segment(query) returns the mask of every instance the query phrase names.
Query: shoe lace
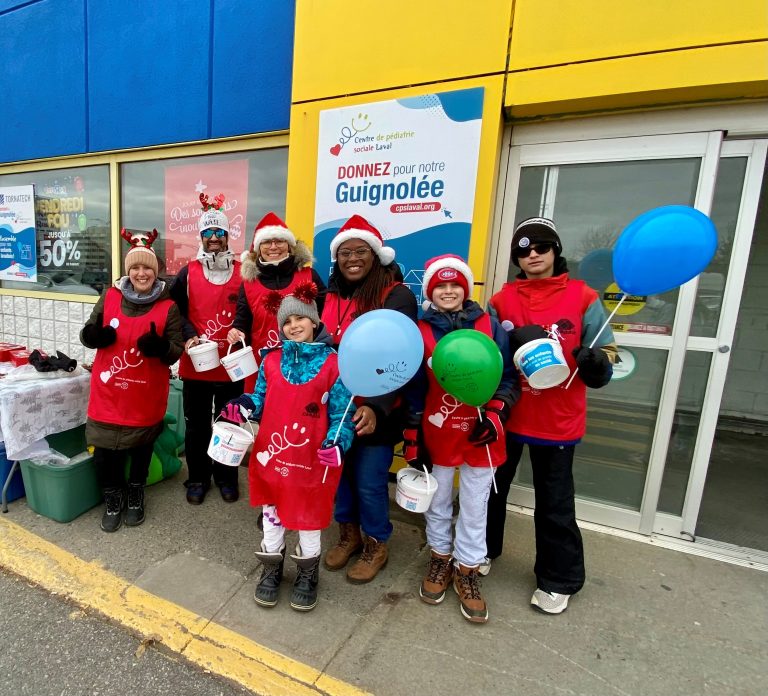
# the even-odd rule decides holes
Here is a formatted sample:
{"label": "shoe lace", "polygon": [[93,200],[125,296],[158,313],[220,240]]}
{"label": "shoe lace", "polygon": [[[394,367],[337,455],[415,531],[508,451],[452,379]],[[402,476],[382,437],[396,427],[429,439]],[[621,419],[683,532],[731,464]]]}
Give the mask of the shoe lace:
{"label": "shoe lace", "polygon": [[372,563],[375,552],[379,544],[376,540],[371,537],[368,537],[365,542],[362,554],[361,553],[360,561],[364,563]]}
{"label": "shoe lace", "polygon": [[142,505],[143,499],[143,490],[139,487],[130,486],[128,489],[128,499],[127,504],[129,508],[138,508]]}
{"label": "shoe lace", "polygon": [[477,569],[471,569],[466,575],[462,573],[457,573],[457,575],[461,591],[464,598],[476,600],[482,599],[480,591],[480,583],[477,571]]}
{"label": "shoe lace", "polygon": [[107,514],[114,515],[120,513],[122,508],[122,496],[118,494],[114,494],[106,497],[106,508]]}
{"label": "shoe lace", "polygon": [[432,557],[430,560],[427,576],[427,581],[436,584],[441,585],[445,583],[450,567],[450,559],[446,559],[437,557]]}

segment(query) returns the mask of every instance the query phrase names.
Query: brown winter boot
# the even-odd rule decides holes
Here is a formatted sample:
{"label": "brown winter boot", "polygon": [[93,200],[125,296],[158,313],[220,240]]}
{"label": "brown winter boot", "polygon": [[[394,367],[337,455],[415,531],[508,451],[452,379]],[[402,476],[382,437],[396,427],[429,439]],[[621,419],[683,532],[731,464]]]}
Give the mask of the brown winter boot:
{"label": "brown winter boot", "polygon": [[439,554],[432,549],[427,573],[421,583],[419,590],[419,596],[425,603],[435,605],[441,603],[444,599],[446,590],[450,586],[453,575],[453,566],[450,554]]}
{"label": "brown winter boot", "polygon": [[453,586],[459,598],[462,615],[470,622],[485,623],[488,619],[488,611],[486,603],[481,594],[478,568],[467,567],[457,562],[453,579]]}
{"label": "brown winter boot", "polygon": [[363,549],[363,541],[358,523],[339,523],[339,540],[336,545],[330,548],[325,554],[324,564],[327,569],[333,571],[339,570],[346,566],[351,556],[357,553]]}
{"label": "brown winter boot", "polygon": [[388,556],[388,552],[386,542],[381,542],[368,535],[365,539],[363,551],[359,559],[347,569],[347,580],[352,583],[359,584],[367,583],[373,580],[379,571],[387,564]]}

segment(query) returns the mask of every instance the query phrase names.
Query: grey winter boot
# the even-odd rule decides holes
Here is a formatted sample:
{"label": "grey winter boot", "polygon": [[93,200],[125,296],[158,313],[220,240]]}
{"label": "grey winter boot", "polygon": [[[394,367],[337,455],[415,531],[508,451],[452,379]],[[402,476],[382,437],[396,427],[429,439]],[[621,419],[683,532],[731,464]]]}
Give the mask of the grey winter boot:
{"label": "grey winter boot", "polygon": [[145,518],[144,497],[144,486],[141,484],[129,483],[127,493],[127,506],[124,521],[126,526],[137,526],[142,524]]}
{"label": "grey winter boot", "polygon": [[259,606],[272,607],[277,604],[279,587],[282,580],[285,555],[285,547],[280,552],[272,553],[265,552],[262,545],[262,549],[255,554],[262,563],[262,573],[255,589],[254,599]]}
{"label": "grey winter boot", "polygon": [[316,606],[317,602],[320,556],[306,557],[300,556],[300,547],[297,546],[295,555],[291,554],[291,559],[296,563],[297,571],[290,602],[292,608],[299,611],[310,611]]}
{"label": "grey winter boot", "polygon": [[118,530],[122,523],[124,496],[123,490],[116,488],[104,489],[105,508],[101,522],[101,529],[106,532],[110,533]]}

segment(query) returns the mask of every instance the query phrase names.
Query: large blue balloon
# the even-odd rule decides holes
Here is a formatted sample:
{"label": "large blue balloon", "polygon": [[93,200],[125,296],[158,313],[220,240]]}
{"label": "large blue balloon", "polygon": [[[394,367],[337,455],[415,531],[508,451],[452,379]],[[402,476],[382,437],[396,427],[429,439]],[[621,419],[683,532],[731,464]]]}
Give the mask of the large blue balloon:
{"label": "large blue balloon", "polygon": [[592,251],[585,255],[579,264],[578,271],[578,277],[599,293],[602,293],[610,284],[614,282],[612,266],[612,250],[601,248]]}
{"label": "large blue balloon", "polygon": [[624,293],[632,295],[650,295],[659,294],[673,289],[693,278],[705,269],[712,260],[718,245],[717,231],[713,223],[706,215],[688,206],[672,205],[653,209],[635,218],[620,234],[613,251],[613,273],[618,286]]}
{"label": "large blue balloon", "polygon": [[355,319],[346,330],[340,342],[338,365],[342,381],[352,394],[359,396],[378,396],[394,391],[408,382],[420,367],[422,361],[424,348],[421,334],[415,323],[405,315],[393,310],[381,309],[368,312]]}

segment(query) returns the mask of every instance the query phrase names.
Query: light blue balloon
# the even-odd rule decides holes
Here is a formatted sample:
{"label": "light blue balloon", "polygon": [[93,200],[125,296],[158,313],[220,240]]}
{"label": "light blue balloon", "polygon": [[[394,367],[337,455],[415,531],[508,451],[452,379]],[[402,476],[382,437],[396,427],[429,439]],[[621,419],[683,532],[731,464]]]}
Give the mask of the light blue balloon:
{"label": "light blue balloon", "polygon": [[369,311],[355,319],[343,334],[338,351],[338,365],[342,381],[354,396],[377,396],[393,392],[408,382],[417,371],[422,361],[424,348],[421,334],[415,323],[401,312],[387,309]]}
{"label": "light blue balloon", "polygon": [[717,230],[708,216],[688,206],[672,205],[653,209],[635,218],[620,234],[613,251],[613,275],[620,289],[628,295],[650,295],[659,294],[673,289],[692,279],[707,267],[715,254],[718,245]]}

